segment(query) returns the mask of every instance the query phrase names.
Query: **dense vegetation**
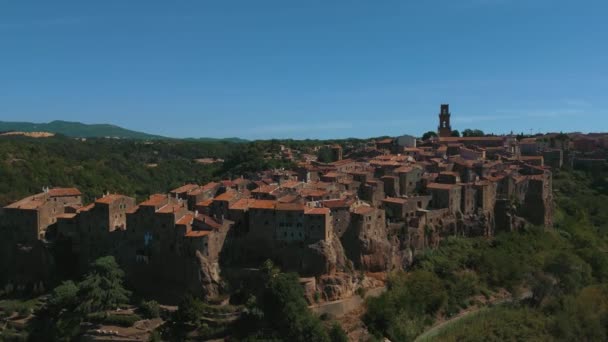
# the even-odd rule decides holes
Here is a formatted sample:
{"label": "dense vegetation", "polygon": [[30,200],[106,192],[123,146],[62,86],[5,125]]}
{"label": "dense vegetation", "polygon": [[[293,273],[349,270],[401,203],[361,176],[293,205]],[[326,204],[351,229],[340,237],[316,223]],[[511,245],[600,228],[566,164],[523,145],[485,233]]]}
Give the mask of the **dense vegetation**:
{"label": "dense vegetation", "polygon": [[[210,181],[243,176],[263,170],[294,166],[293,162],[286,159],[280,154],[281,146],[305,153],[320,145],[339,143],[348,148],[362,142],[356,139],[322,141],[318,140],[273,140],[237,143],[223,141],[191,140],[147,140],[89,139],[85,141],[59,136],[51,138],[0,137],[0,207],[29,195],[40,192],[43,186],[76,186],[83,192],[88,203],[106,192],[114,192],[129,195],[141,200],[153,193],[163,193],[188,182],[205,183]],[[222,158],[225,163],[211,164],[202,164],[195,161],[201,158]]]}
{"label": "dense vegetation", "polygon": [[[267,168],[289,166],[289,162],[279,158],[265,155],[268,151],[279,150],[279,141],[257,142],[248,144],[186,140],[141,141],[135,140],[91,139],[83,141],[62,137],[39,139],[20,137],[2,137],[0,141],[0,205],[4,205],[28,195],[40,192],[43,186],[77,186],[85,195],[85,200],[90,201],[108,191],[126,194],[142,199],[153,193],[164,192],[188,182],[203,183],[232,175],[236,176]],[[208,165],[196,163],[195,159],[205,157],[225,159],[225,163]]]}
{"label": "dense vegetation", "polygon": [[366,322],[376,336],[386,336],[395,341],[410,341],[441,319],[446,319],[471,306],[480,306],[481,302],[498,302],[497,295],[505,288],[515,300],[502,299],[505,304],[483,312],[473,318],[458,323],[441,333],[442,340],[474,341],[535,340],[606,340],[608,336],[608,220],[608,189],[605,185],[608,174],[605,169],[602,173],[591,174],[579,171],[561,172],[554,177],[556,201],[555,230],[547,231],[533,226],[519,232],[499,234],[494,240],[454,238],[446,239],[437,250],[429,251],[417,259],[410,273],[399,272],[390,276],[388,291],[380,297],[369,300]]}
{"label": "dense vegetation", "polygon": [[9,315],[13,312],[18,312],[21,317],[27,318],[32,312],[36,315],[28,320],[28,325],[26,329],[18,334],[10,330],[5,330],[0,333],[0,340],[31,340],[35,341],[50,340],[70,341],[81,333],[81,322],[92,322],[130,326],[141,317],[135,314],[123,315],[113,315],[108,312],[124,306],[131,302],[131,292],[123,287],[124,273],[120,268],[113,257],[104,257],[98,259],[90,265],[89,271],[81,281],[77,282],[71,280],[65,281],[50,292],[44,299],[44,306],[40,302],[41,298],[25,301],[13,300],[14,306],[8,308],[4,302],[1,311]]}
{"label": "dense vegetation", "polygon": [[[202,340],[221,337],[230,334],[233,341],[294,341],[341,342],[347,340],[345,333],[338,324],[326,325],[309,310],[297,274],[280,272],[269,260],[261,268],[261,281],[248,283],[246,298],[243,305],[234,306],[230,305],[218,307],[213,307],[191,295],[186,295],[180,303],[178,309],[163,329],[161,337],[167,340]],[[235,321],[229,319],[231,313],[237,311],[242,312]],[[223,319],[209,320],[214,315]]]}

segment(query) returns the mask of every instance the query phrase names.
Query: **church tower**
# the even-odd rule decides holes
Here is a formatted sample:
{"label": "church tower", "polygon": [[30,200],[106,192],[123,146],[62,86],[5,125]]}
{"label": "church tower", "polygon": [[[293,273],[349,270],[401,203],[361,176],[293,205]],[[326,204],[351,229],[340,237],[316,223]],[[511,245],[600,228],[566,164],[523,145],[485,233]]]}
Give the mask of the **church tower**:
{"label": "church tower", "polygon": [[441,104],[439,116],[439,120],[438,135],[440,137],[450,137],[451,135],[450,117],[451,115],[449,111],[449,104]]}

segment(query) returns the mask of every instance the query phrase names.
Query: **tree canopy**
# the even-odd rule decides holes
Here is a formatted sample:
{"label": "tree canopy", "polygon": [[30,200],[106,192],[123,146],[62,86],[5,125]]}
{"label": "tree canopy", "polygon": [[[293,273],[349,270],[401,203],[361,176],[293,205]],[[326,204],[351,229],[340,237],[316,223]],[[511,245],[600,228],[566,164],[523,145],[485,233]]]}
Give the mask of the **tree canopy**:
{"label": "tree canopy", "polygon": [[433,131],[428,131],[423,134],[421,139],[423,140],[427,140],[433,137],[437,137],[437,133]]}
{"label": "tree canopy", "polygon": [[465,137],[481,137],[485,135],[483,131],[478,129],[466,129],[462,132],[462,136]]}

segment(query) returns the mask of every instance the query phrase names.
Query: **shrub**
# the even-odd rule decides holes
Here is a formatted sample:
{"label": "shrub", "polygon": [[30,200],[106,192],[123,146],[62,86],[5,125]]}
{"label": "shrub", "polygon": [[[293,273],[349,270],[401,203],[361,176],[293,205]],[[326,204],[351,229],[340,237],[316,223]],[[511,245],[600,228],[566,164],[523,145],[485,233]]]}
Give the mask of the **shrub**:
{"label": "shrub", "polygon": [[348,342],[348,337],[344,330],[343,329],[338,323],[334,323],[329,331],[329,337],[332,342]]}
{"label": "shrub", "polygon": [[327,313],[323,313],[318,317],[323,321],[328,321],[332,318],[331,314]]}
{"label": "shrub", "polygon": [[140,316],[134,314],[130,315],[123,315],[109,314],[103,321],[104,324],[108,324],[120,326],[125,327],[129,327],[133,326],[134,323],[142,319]]}
{"label": "shrub", "polygon": [[158,318],[160,315],[160,307],[159,303],[153,300],[149,301],[143,301],[140,305],[140,309],[142,313],[143,317],[150,319],[154,318]]}

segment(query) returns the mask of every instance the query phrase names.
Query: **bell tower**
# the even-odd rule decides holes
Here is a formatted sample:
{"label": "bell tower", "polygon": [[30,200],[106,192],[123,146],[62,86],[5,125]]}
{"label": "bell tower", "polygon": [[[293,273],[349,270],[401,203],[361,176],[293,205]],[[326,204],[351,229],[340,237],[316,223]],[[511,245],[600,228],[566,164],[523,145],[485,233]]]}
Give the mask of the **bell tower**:
{"label": "bell tower", "polygon": [[451,115],[449,111],[449,104],[441,104],[440,109],[439,117],[438,136],[441,137],[450,137],[451,135],[450,117]]}

